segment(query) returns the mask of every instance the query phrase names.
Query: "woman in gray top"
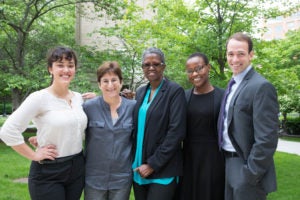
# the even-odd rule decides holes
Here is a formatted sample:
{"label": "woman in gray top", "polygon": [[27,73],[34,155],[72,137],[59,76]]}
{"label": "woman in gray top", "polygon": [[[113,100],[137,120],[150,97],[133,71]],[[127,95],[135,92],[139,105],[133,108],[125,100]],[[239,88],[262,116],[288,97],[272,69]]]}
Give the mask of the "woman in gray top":
{"label": "woman in gray top", "polygon": [[86,149],[85,151],[86,159],[85,200],[128,200],[130,195],[132,180],[132,172],[131,168],[132,158],[132,143],[131,139],[132,125],[132,115],[135,104],[135,100],[130,100],[119,95],[122,87],[122,73],[118,63],[114,61],[110,62],[105,62],[97,69],[97,79],[99,87],[102,92],[102,95],[87,101],[83,104],[83,108],[88,118],[88,123],[86,131]]}

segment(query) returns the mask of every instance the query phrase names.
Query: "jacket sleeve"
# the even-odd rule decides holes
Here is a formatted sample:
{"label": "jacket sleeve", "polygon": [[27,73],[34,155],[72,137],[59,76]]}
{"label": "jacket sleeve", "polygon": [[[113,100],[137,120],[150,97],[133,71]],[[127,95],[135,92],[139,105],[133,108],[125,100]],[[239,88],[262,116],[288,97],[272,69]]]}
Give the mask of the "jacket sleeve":
{"label": "jacket sleeve", "polygon": [[276,150],[278,139],[277,131],[278,129],[278,118],[279,110],[278,106],[276,90],[270,83],[266,82],[261,86],[257,89],[253,99],[253,116],[254,142],[251,150],[247,160],[247,165],[245,166],[245,170],[246,176],[248,173],[250,183],[256,184],[258,182],[273,163],[273,156]]}

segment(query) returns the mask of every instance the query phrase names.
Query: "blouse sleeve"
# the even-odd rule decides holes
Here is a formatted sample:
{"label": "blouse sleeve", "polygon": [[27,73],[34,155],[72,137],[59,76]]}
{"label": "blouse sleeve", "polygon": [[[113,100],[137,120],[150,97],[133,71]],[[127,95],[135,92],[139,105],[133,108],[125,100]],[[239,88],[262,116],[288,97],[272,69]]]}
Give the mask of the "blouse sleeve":
{"label": "blouse sleeve", "polygon": [[8,118],[3,125],[0,131],[0,138],[9,146],[13,146],[18,145],[24,143],[24,138],[22,134],[27,128],[31,120],[37,115],[42,101],[41,102],[41,97],[40,93],[36,92],[28,96],[18,109],[13,112]]}

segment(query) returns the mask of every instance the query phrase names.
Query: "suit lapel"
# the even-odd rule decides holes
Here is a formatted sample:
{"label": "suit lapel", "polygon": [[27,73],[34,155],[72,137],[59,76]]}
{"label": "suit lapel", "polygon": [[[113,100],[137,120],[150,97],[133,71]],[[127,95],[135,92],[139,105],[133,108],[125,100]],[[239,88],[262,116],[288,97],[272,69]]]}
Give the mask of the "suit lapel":
{"label": "suit lapel", "polygon": [[137,103],[136,101],[136,107],[138,107],[139,108],[143,102],[144,98],[146,94],[147,89],[149,86],[149,84],[148,84],[142,88],[141,87],[141,91],[139,91],[140,95],[139,96],[138,95],[136,99]]}
{"label": "suit lapel", "polygon": [[[151,103],[151,104],[148,109],[147,113],[147,117],[146,122],[151,115],[151,114],[158,103],[159,103],[163,96],[165,91],[166,91],[168,83],[168,81],[165,77],[164,80],[164,82],[160,89],[160,90],[155,97]],[[136,96],[136,107],[137,109],[135,111],[135,120],[138,120],[138,115],[139,109],[143,102],[148,88],[149,86],[149,82],[147,85],[140,89],[139,94],[140,95]]]}
{"label": "suit lapel", "polygon": [[136,102],[134,114],[134,118],[135,122],[138,122],[138,117],[139,109],[141,106],[143,102],[144,98],[146,94],[147,89],[149,85],[148,83],[147,85],[139,89],[139,90],[136,96]]}
{"label": "suit lapel", "polygon": [[150,107],[149,105],[148,111],[147,118],[151,116],[151,114],[156,106],[160,101],[162,98],[167,87],[167,82],[168,82],[165,78],[164,78],[163,82],[164,80],[163,84],[158,92],[152,101]]}
{"label": "suit lapel", "polygon": [[185,95],[187,104],[188,105],[190,101],[192,93],[194,89],[194,87],[191,89],[189,89],[185,91]]}
{"label": "suit lapel", "polygon": [[253,76],[255,72],[253,68],[251,68],[248,73],[247,73],[242,81],[236,90],[230,102],[228,113],[228,117],[227,115],[228,121],[227,120],[228,124],[228,128],[232,120],[233,114],[233,108],[236,102],[237,98],[240,94],[241,91],[245,88],[248,83],[249,79]]}

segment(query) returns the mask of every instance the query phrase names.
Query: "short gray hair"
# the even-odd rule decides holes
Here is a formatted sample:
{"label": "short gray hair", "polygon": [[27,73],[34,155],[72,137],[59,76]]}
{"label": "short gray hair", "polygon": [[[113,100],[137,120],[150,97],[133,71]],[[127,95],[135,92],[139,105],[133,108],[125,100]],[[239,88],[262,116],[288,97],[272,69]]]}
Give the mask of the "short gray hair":
{"label": "short gray hair", "polygon": [[161,60],[162,63],[165,64],[165,57],[163,52],[158,48],[154,47],[151,47],[147,49],[143,52],[142,59],[142,63],[144,62],[145,58],[146,55],[151,54],[155,54],[159,56]]}

